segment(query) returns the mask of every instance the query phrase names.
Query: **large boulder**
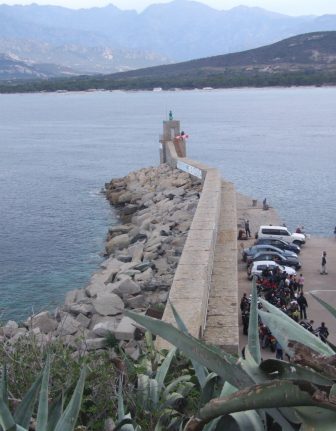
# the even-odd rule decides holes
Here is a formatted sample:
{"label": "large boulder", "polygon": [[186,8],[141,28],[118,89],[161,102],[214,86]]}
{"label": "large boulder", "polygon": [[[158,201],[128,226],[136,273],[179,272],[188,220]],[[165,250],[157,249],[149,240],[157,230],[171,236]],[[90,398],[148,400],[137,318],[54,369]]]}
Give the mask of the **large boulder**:
{"label": "large boulder", "polygon": [[146,308],[144,307],[146,307],[148,303],[144,295],[140,294],[142,295],[132,296],[130,296],[126,298],[125,297],[125,302],[128,307],[132,309]]}
{"label": "large boulder", "polygon": [[87,316],[92,314],[94,310],[91,300],[87,300],[84,302],[72,304],[69,307],[69,311],[73,314],[77,315],[80,314]]}
{"label": "large boulder", "polygon": [[123,249],[127,247],[130,243],[130,240],[128,235],[127,234],[123,234],[115,237],[110,240],[106,245],[106,251],[109,255],[116,250]]}
{"label": "large boulder", "polygon": [[38,328],[42,333],[47,334],[53,332],[58,326],[58,324],[55,319],[50,316],[49,312],[46,311],[30,317],[25,323],[28,328],[32,328],[33,329]]}
{"label": "large boulder", "polygon": [[65,305],[68,305],[73,303],[76,302],[77,294],[79,289],[75,289],[75,290],[70,291],[66,293],[65,300]]}
{"label": "large boulder", "polygon": [[116,225],[109,228],[109,233],[112,234],[125,234],[132,230],[134,226],[130,224],[126,224],[128,225]]}
{"label": "large boulder", "polygon": [[68,335],[72,335],[76,333],[80,327],[81,326],[80,322],[73,318],[70,314],[66,313],[63,313],[63,315],[57,329],[57,334],[63,336]]}
{"label": "large boulder", "polygon": [[154,276],[152,268],[148,268],[143,272],[134,276],[134,280],[137,281],[145,283],[150,281],[153,277]]}
{"label": "large boulder", "polygon": [[130,203],[133,197],[133,194],[129,191],[125,191],[125,192],[119,195],[118,199],[118,203],[121,204]]}
{"label": "large boulder", "polygon": [[141,289],[139,285],[130,278],[128,277],[118,283],[118,290],[122,296],[130,295],[134,295],[141,292]]}
{"label": "large boulder", "polygon": [[124,316],[116,329],[115,333],[115,337],[119,340],[130,340],[134,338],[134,334],[136,329],[136,324],[133,320],[128,317]]}
{"label": "large boulder", "polygon": [[11,320],[7,322],[6,325],[1,328],[2,330],[2,335],[3,335],[8,338],[14,336],[18,329],[19,328],[17,322]]}
{"label": "large boulder", "polygon": [[88,328],[90,324],[91,320],[91,319],[86,316],[82,314],[79,314],[76,318],[77,322],[79,322],[80,326],[84,328]]}
{"label": "large boulder", "polygon": [[96,338],[92,339],[86,339],[82,344],[81,348],[88,351],[99,350],[105,348],[106,344],[106,340],[103,338]]}
{"label": "large boulder", "polygon": [[113,316],[122,313],[124,308],[124,304],[120,297],[113,293],[111,294],[104,294],[98,295],[96,299],[93,300],[93,305],[97,313],[98,313],[104,316]]}
{"label": "large boulder", "polygon": [[112,317],[107,321],[102,322],[98,323],[92,328],[92,332],[97,336],[100,337],[104,337],[106,336],[110,333],[115,333],[116,330],[119,324],[120,320]]}

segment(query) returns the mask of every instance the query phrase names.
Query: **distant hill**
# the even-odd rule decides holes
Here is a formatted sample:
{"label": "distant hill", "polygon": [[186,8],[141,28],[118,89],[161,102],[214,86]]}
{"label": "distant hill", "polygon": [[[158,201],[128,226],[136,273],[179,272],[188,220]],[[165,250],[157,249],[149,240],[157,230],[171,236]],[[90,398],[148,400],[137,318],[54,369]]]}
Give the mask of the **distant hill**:
{"label": "distant hill", "polygon": [[123,11],[112,5],[106,7],[74,10],[55,6],[39,6],[35,4],[27,6],[17,6],[0,5],[0,53],[17,57],[19,60],[38,63],[46,62],[68,67],[78,73],[109,73],[182,61],[247,50],[275,42],[291,36],[316,31],[336,30],[336,15],[290,17],[258,8],[242,6],[227,10],[220,11],[195,1],[185,0],[176,0],[169,3],[152,5],[140,13],[133,11]]}
{"label": "distant hill", "polygon": [[250,72],[255,71],[271,73],[315,70],[332,70],[336,69],[336,31],[331,32],[319,32],[300,35],[263,47],[236,53],[229,54],[205,58],[176,64],[160,66],[132,71],[125,73],[112,75],[115,79],[162,77],[178,76],[182,74],[187,74],[191,77],[206,73],[211,74],[217,74],[230,71]]}
{"label": "distant hill", "polygon": [[152,89],[157,86],[166,89],[183,88],[187,89],[207,87],[220,88],[245,86],[316,85],[336,85],[336,32],[318,32],[296,36],[264,47],[242,52],[211,57],[174,64],[154,67],[107,75],[95,76],[84,76],[66,79],[49,80],[45,82],[36,82],[18,83],[8,82],[0,87],[0,91],[4,92],[19,91],[42,91],[104,89],[110,90],[117,89],[135,90],[140,89]]}
{"label": "distant hill", "polygon": [[19,60],[15,57],[3,54],[0,54],[0,80],[44,79],[48,78],[64,76],[71,76],[76,74],[69,68],[68,68],[46,63],[36,64]]}

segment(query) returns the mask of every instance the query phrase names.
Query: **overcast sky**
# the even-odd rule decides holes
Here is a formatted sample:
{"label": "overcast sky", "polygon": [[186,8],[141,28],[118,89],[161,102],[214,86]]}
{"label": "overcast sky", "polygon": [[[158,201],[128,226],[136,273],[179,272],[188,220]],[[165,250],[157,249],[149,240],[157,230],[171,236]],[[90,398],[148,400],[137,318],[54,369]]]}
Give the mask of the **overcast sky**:
{"label": "overcast sky", "polygon": [[[336,0],[197,0],[217,9],[224,10],[243,4],[247,6],[256,6],[264,8],[268,10],[282,13],[290,15],[309,15],[336,14]],[[75,8],[101,7],[110,3],[122,9],[135,9],[140,11],[149,5],[155,3],[166,3],[172,1],[170,0],[84,0],[16,0],[2,2],[10,5],[17,4],[32,4],[30,3],[59,5],[64,7]]]}

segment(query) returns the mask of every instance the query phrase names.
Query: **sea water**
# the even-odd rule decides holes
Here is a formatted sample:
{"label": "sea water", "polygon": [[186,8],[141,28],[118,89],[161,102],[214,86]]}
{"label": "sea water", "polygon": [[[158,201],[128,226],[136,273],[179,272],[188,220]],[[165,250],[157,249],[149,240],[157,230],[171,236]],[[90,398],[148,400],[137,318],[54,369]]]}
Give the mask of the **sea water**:
{"label": "sea water", "polygon": [[100,192],[105,182],[134,170],[159,164],[159,134],[170,109],[188,136],[188,156],[219,168],[226,179],[234,182],[238,190],[262,201],[266,197],[270,204],[278,209],[282,218],[291,229],[302,223],[310,234],[330,236],[336,223],[334,193],[336,182],[336,131],[334,123],[336,109],[336,88],[291,88],[287,89],[242,89],[207,91],[143,92],[108,92],[0,95],[0,319],[24,319],[30,314],[46,308],[54,308],[62,302],[67,291],[85,286],[93,272],[99,268],[107,229],[112,224],[118,223],[117,216]]}

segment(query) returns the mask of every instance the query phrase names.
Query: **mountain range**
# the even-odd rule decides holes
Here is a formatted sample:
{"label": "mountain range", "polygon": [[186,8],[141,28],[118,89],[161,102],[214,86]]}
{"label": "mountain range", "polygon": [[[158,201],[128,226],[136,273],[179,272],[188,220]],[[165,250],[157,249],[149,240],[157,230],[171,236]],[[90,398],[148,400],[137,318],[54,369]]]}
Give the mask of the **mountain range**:
{"label": "mountain range", "polygon": [[119,73],[89,76],[82,76],[42,80],[7,80],[0,84],[0,92],[74,91],[81,91],[98,89],[105,90],[147,90],[160,89],[173,90],[180,89],[241,87],[246,86],[256,87],[261,86],[336,85],[336,30],[327,32],[316,32],[295,36],[273,44],[251,50],[166,65],[158,66]]}
{"label": "mountain range", "polygon": [[[258,8],[241,6],[225,11],[220,11],[195,1],[185,0],[176,0],[171,3],[152,5],[140,13],[133,11],[123,11],[112,5],[106,7],[74,10],[55,6],[39,6],[35,4],[27,6],[17,6],[0,5],[0,52],[9,59],[26,64],[27,68],[9,68],[6,73],[0,73],[0,78],[16,78],[34,77],[34,67],[38,68],[35,77],[58,75],[110,73],[212,56],[245,50],[269,44],[294,35],[316,31],[336,30],[336,15],[290,17]],[[53,72],[48,75],[48,69]]]}

